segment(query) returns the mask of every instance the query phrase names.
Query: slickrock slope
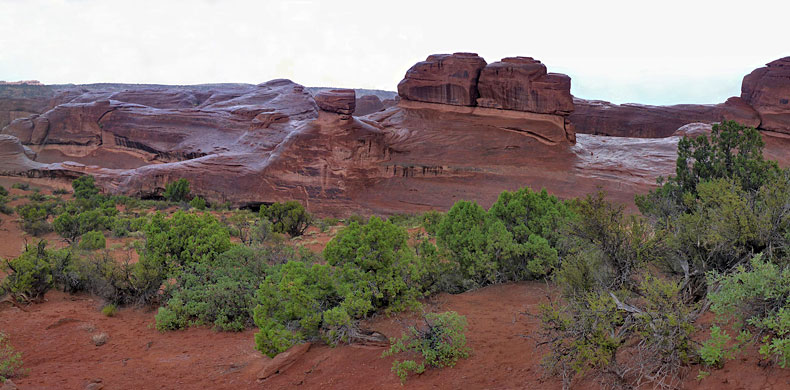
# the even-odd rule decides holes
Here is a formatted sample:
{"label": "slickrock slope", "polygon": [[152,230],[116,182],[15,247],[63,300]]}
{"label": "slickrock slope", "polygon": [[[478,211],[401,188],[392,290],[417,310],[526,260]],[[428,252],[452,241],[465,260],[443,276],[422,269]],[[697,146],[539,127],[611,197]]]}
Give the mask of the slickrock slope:
{"label": "slickrock slope", "polygon": [[[476,54],[434,55],[410,69],[399,86],[400,100],[397,105],[356,118],[356,91],[324,88],[308,89],[288,80],[274,80],[258,85],[232,84],[190,86],[122,85],[62,86],[24,86],[44,88],[38,98],[18,94],[1,102],[28,99],[30,115],[16,118],[3,129],[0,141],[0,174],[68,179],[91,173],[108,192],[146,197],[161,195],[166,184],[181,177],[190,180],[194,192],[214,202],[250,205],[295,199],[321,215],[409,212],[448,208],[459,199],[472,199],[488,207],[501,191],[523,187],[544,188],[561,197],[580,196],[601,188],[620,201],[631,205],[633,195],[654,187],[656,176],[673,174],[677,135],[706,132],[710,123],[730,118],[756,127],[766,115],[778,121],[786,112],[761,102],[756,112],[740,97],[719,105],[687,105],[663,107],[612,104],[571,99],[568,76],[549,73],[541,62],[522,56],[488,64]],[[767,74],[784,74],[771,66],[750,76],[748,102],[758,102],[776,91]],[[790,137],[778,132],[765,132],[766,156],[790,166]],[[576,135],[574,125],[584,132],[630,136]]]}

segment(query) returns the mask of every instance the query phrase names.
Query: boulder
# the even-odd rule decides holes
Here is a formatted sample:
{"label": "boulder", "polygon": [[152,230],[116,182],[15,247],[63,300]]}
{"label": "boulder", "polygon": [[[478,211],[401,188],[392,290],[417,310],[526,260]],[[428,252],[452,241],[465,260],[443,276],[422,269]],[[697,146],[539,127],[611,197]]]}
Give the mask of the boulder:
{"label": "boulder", "polygon": [[354,113],[356,106],[356,100],[355,91],[352,89],[336,89],[332,90],[322,91],[316,94],[314,98],[317,105],[322,110],[339,114],[347,119]]}
{"label": "boulder", "polygon": [[784,133],[790,133],[790,57],[785,57],[769,63],[766,67],[758,68],[743,78],[741,98],[758,112],[761,121],[760,125],[761,129]]}
{"label": "boulder", "polygon": [[570,92],[570,77],[564,74],[548,73],[545,65],[530,57],[510,57],[487,65],[481,71],[478,84],[478,89],[480,96],[477,100],[477,105],[483,107],[551,114],[567,115],[574,110],[573,99]]}
{"label": "boulder", "polygon": [[453,54],[440,54],[428,56],[426,60],[418,63],[411,67],[407,72],[404,79],[398,85],[398,93],[401,98],[416,101],[465,106],[474,106],[479,95],[477,85],[481,70],[486,66],[486,61],[475,53],[457,53]]}
{"label": "boulder", "polygon": [[304,343],[293,346],[286,351],[279,354],[272,359],[268,361],[266,365],[258,372],[257,377],[258,380],[263,380],[283,371],[286,369],[304,355],[311,348],[311,343]]}
{"label": "boulder", "polygon": [[385,107],[382,101],[375,95],[366,95],[357,99],[356,101],[355,116],[363,116],[383,110]]}
{"label": "boulder", "polygon": [[709,135],[712,130],[712,125],[707,123],[691,123],[681,127],[674,132],[671,136],[684,136],[692,138],[702,135]]}

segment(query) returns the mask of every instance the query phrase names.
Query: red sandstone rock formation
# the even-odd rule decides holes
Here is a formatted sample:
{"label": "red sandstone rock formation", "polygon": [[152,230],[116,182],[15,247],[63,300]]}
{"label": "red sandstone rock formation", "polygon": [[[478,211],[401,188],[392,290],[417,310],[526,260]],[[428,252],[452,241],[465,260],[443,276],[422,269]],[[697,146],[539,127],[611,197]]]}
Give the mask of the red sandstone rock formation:
{"label": "red sandstone rock formation", "polygon": [[319,108],[325,111],[343,115],[343,119],[349,119],[354,112],[356,107],[356,97],[354,89],[336,89],[334,90],[321,91],[315,95],[315,100]]}
{"label": "red sandstone rock formation", "polygon": [[758,68],[743,78],[741,98],[753,107],[759,114],[761,122],[760,127],[762,129],[785,133],[790,133],[790,56],[767,63],[766,67]]}
{"label": "red sandstone rock formation", "polygon": [[[356,99],[355,116],[363,116],[367,115],[384,110],[385,107],[381,100],[375,95],[366,95]],[[394,103],[390,105],[390,106],[394,106]]]}
{"label": "red sandstone rock formation", "polygon": [[417,63],[408,70],[405,77],[398,85],[398,92],[401,98],[415,101],[465,106],[474,106],[479,95],[477,87],[480,72],[486,65],[485,60],[474,53],[456,53],[451,55],[443,54],[431,55],[425,61]]}
{"label": "red sandstone rock formation", "polygon": [[740,98],[732,97],[724,103],[715,105],[699,105],[687,104],[668,106],[655,106],[635,104],[626,104],[618,105],[603,101],[594,101],[579,99],[574,99],[575,110],[568,118],[575,127],[577,133],[627,137],[656,138],[671,136],[680,127],[686,124],[698,122],[712,123],[724,120],[734,120],[745,125],[755,127],[761,123],[756,112]]}
{"label": "red sandstone rock formation", "polygon": [[480,96],[477,100],[477,105],[483,107],[551,114],[566,115],[573,111],[574,107],[572,97],[570,93],[570,79],[567,75],[554,73],[547,73],[546,66],[539,61],[528,57],[511,57],[487,65],[480,73],[478,88]]}
{"label": "red sandstone rock formation", "polygon": [[[181,177],[190,180],[194,192],[212,201],[241,205],[297,199],[319,214],[416,212],[433,208],[446,209],[459,199],[472,199],[489,206],[503,189],[513,190],[528,184],[564,197],[584,195],[601,187],[615,199],[630,204],[634,194],[655,186],[655,176],[673,173],[677,136],[660,139],[621,138],[580,134],[577,138],[573,128],[606,130],[617,135],[668,136],[687,123],[734,119],[759,125],[757,113],[737,97],[721,105],[687,105],[663,107],[621,105],[577,100],[575,112],[568,118],[560,108],[568,90],[537,87],[531,75],[518,65],[494,65],[508,76],[503,80],[480,81],[492,89],[491,101],[502,102],[498,108],[475,106],[477,82],[453,70],[464,69],[456,61],[472,63],[472,55],[453,55],[415,65],[421,78],[407,78],[401,85],[404,96],[399,105],[358,118],[351,117],[355,103],[353,91],[325,91],[314,99],[302,86],[283,79],[257,85],[153,86],[78,86],[58,90],[43,98],[43,110],[11,122],[0,139],[1,174],[71,178],[84,174],[95,175],[98,184],[111,193],[144,196],[161,194],[166,184]],[[790,166],[790,139],[766,135],[766,156]],[[523,84],[541,94],[562,90],[552,103],[532,103],[513,93]],[[441,103],[410,100],[409,95],[437,98]],[[457,96],[468,96],[467,106],[457,104]],[[540,113],[506,108],[520,107],[550,112]],[[680,130],[684,135],[697,130],[687,127]],[[433,66],[434,75],[420,73]],[[442,81],[432,86],[425,80]]]}

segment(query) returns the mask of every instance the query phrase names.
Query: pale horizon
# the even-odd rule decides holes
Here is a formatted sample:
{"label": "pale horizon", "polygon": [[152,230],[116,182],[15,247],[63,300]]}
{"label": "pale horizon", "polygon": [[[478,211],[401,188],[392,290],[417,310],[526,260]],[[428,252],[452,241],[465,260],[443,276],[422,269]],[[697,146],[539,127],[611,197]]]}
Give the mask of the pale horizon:
{"label": "pale horizon", "polygon": [[572,93],[579,98],[650,104],[717,103],[739,94],[743,76],[770,61],[789,55],[784,28],[790,5],[777,1],[755,1],[747,7],[718,2],[667,1],[651,5],[628,2],[448,2],[402,1],[389,3],[293,0],[256,2],[234,1],[149,1],[123,2],[88,0],[0,0],[0,81],[38,80],[46,84],[126,83],[139,84],[257,83],[284,77],[309,87],[340,87],[394,91],[409,67],[433,53],[476,52],[490,63],[511,56],[532,56],[546,64],[550,72],[567,73],[572,79]]}

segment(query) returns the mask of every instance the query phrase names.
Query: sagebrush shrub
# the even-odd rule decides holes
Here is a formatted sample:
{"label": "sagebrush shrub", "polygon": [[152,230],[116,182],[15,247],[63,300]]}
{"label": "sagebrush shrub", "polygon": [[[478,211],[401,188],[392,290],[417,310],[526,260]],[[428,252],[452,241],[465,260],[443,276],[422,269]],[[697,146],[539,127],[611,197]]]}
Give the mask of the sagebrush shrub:
{"label": "sagebrush shrub", "polygon": [[391,348],[384,352],[382,356],[389,356],[401,353],[409,353],[419,355],[422,359],[421,363],[411,359],[400,361],[396,359],[393,363],[392,370],[404,383],[410,372],[421,373],[428,367],[442,368],[454,366],[459,359],[468,357],[472,349],[468,347],[465,333],[467,324],[465,317],[451,311],[442,313],[429,313],[423,316],[423,324],[409,327],[402,337],[391,339]]}

